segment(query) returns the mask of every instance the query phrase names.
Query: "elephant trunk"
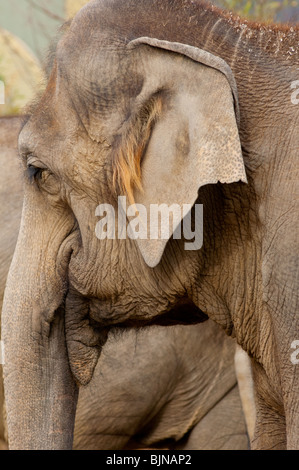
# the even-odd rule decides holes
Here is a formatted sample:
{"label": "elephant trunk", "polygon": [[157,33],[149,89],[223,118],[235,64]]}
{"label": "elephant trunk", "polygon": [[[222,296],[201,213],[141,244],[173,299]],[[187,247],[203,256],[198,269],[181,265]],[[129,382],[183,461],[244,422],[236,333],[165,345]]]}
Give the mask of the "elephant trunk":
{"label": "elephant trunk", "polygon": [[[14,316],[13,323],[6,321],[3,333],[5,348],[4,380],[9,444],[10,449],[26,450],[71,449],[72,447],[74,422],[77,398],[77,388],[70,373],[64,337],[64,320],[61,311],[56,317],[50,328],[49,335],[45,335],[38,341],[31,334],[30,320],[24,326],[24,317],[30,318],[34,309],[29,312],[29,307],[26,311],[13,307],[13,300],[8,302],[12,308],[8,308],[7,301],[4,311],[4,316]],[[15,320],[17,315],[20,321]]]}
{"label": "elephant trunk", "polygon": [[[66,291],[65,275],[71,252],[71,223],[61,222],[46,212],[47,226],[40,213],[27,210],[25,202],[23,212],[21,228],[16,249],[8,277],[2,312],[2,338],[5,350],[5,363],[3,367],[9,449],[38,450],[71,449],[78,392],[69,364],[65,336],[65,320],[63,302]],[[30,226],[23,222],[30,216]],[[56,261],[61,258],[64,260],[63,266]],[[33,233],[40,236],[34,238]],[[47,227],[47,232],[41,227]]]}

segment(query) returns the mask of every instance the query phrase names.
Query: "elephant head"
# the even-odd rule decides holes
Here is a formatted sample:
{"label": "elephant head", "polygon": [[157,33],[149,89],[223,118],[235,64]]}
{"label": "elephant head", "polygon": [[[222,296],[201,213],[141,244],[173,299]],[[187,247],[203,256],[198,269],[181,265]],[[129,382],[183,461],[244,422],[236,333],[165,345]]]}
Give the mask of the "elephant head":
{"label": "elephant head", "polygon": [[[230,68],[221,58],[181,41],[167,41],[152,33],[151,22],[143,19],[138,28],[131,17],[133,8],[143,14],[143,7],[151,2],[121,2],[96,0],[91,2],[76,15],[58,43],[45,93],[32,109],[19,137],[19,149],[24,170],[24,202],[20,234],[9,274],[3,307],[2,334],[6,349],[4,375],[10,448],[71,448],[78,385],[85,385],[90,381],[110,325],[137,325],[179,321],[198,322],[210,316],[230,334],[234,333],[244,348],[262,362],[251,335],[258,325],[253,315],[259,305],[254,284],[248,286],[248,279],[260,276],[254,269],[261,263],[255,237],[257,220],[250,186],[247,181],[238,128],[239,116],[236,84]],[[144,217],[152,205],[176,206],[181,209],[180,216],[174,217],[167,236],[136,238],[123,235],[119,227],[124,220],[124,196],[139,212],[138,223],[145,226],[148,222]],[[199,250],[186,249],[184,236],[175,236],[177,229],[189,214],[183,209],[192,207],[192,223],[196,225],[196,203],[204,206],[203,247]],[[100,206],[115,216],[115,238],[96,233]],[[246,273],[246,278],[237,279],[239,272]],[[244,330],[245,319],[249,326]]]}

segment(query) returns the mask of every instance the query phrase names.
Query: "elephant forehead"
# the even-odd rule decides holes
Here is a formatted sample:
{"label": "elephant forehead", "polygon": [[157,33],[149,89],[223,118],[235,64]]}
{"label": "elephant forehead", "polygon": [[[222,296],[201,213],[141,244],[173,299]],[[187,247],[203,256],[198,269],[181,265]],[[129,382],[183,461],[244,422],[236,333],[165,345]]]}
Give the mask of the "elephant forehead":
{"label": "elephant forehead", "polygon": [[104,35],[99,35],[92,41],[88,35],[80,41],[73,31],[69,30],[57,46],[56,55],[59,76],[67,81],[68,85],[73,92],[79,92],[87,95],[90,101],[96,96],[98,102],[101,97],[103,104],[113,102],[116,96],[130,91],[135,81],[135,76],[132,64],[124,47],[108,44]]}
{"label": "elephant forehead", "polygon": [[112,141],[115,134],[129,117],[131,112],[132,100],[139,95],[143,87],[144,80],[141,72],[137,70],[136,64],[131,60],[130,53],[126,53],[121,47],[118,51],[112,50],[108,47],[100,45],[96,48],[89,43],[85,47],[83,43],[77,48],[71,45],[71,39],[69,38],[59,45],[57,52],[58,83],[62,84],[65,91],[65,96],[68,95],[70,103],[69,111],[74,111],[80,116],[80,120],[91,137],[97,141],[102,140],[103,136]]}

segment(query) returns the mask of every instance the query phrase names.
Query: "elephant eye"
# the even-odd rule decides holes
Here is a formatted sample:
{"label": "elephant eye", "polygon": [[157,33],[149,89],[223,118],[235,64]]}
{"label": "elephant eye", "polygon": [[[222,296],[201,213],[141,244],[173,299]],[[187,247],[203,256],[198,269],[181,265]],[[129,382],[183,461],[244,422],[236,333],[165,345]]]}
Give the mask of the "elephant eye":
{"label": "elephant eye", "polygon": [[[38,188],[44,190],[48,193],[53,195],[57,195],[60,190],[60,181],[55,176],[47,167],[37,166],[31,163],[28,163],[27,168],[27,172],[28,178],[30,182],[35,184]],[[39,162],[39,165],[43,165],[43,164]]]}
{"label": "elephant eye", "polygon": [[27,168],[27,172],[29,179],[31,182],[36,181],[41,179],[43,171],[45,171],[45,169],[34,166],[29,164]]}

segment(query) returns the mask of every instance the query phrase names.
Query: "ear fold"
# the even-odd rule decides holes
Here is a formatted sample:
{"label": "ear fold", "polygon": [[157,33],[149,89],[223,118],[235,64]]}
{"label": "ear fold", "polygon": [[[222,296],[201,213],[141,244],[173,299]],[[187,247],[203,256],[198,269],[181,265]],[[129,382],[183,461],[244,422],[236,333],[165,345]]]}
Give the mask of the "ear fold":
{"label": "ear fold", "polygon": [[[200,187],[207,184],[240,182],[247,182],[238,132],[238,112],[237,89],[233,75],[229,67],[223,60],[197,48],[182,44],[172,43],[151,38],[139,38],[129,43],[128,47],[135,49],[144,68],[144,86],[136,102],[136,108],[140,109],[148,102],[159,95],[162,100],[162,110],[152,126],[150,137],[144,149],[141,165],[141,177],[142,189],[135,187],[134,194],[135,203],[143,205],[150,215],[150,206],[155,204],[178,205],[182,208],[195,203]],[[174,217],[169,235],[156,239],[136,239],[144,259],[149,266],[154,267],[159,263],[167,242],[184,215],[183,210],[182,215]],[[150,220],[143,215],[144,211],[139,211],[140,223],[149,226]]]}

